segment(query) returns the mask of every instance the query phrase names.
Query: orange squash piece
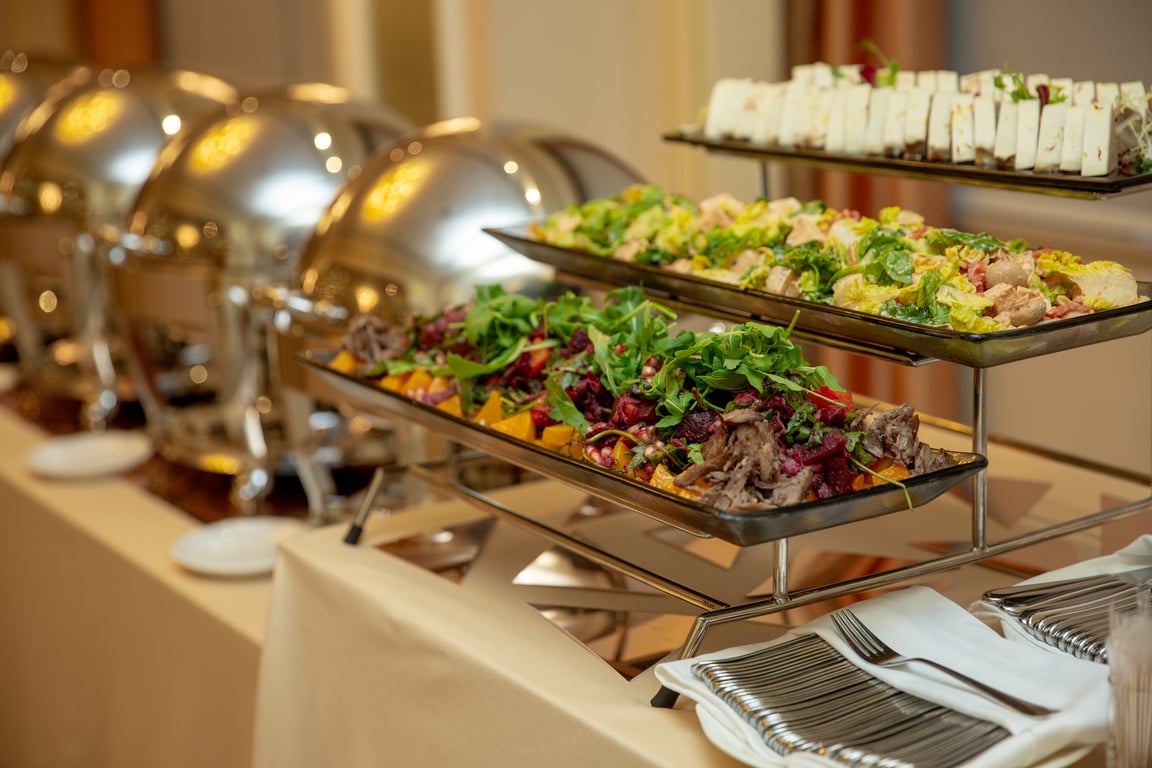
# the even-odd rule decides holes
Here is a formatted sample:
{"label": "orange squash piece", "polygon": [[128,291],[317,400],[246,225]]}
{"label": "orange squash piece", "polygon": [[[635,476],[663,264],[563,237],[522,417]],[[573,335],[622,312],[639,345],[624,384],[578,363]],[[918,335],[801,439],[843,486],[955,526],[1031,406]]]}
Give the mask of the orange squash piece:
{"label": "orange squash piece", "polygon": [[911,472],[903,465],[892,462],[890,458],[884,457],[875,463],[871,469],[876,474],[863,473],[857,476],[853,484],[854,490],[862,490],[884,484],[884,481],[900,482],[911,476]]}
{"label": "orange squash piece", "polygon": [[474,422],[485,425],[490,425],[504,418],[503,407],[500,394],[494,390],[490,392],[486,401],[473,417]]}
{"label": "orange squash piece", "polygon": [[463,418],[462,400],[459,394],[454,394],[437,404],[436,408],[458,418]]}
{"label": "orange squash piece", "polygon": [[558,452],[573,458],[580,458],[583,454],[583,441],[575,428],[565,424],[556,424],[547,426],[540,430],[539,444],[543,447]]}
{"label": "orange squash piece", "polygon": [[617,470],[627,472],[629,464],[633,457],[632,449],[634,445],[630,444],[624,439],[620,439],[614,444],[612,452],[613,465]]}
{"label": "orange squash piece", "polygon": [[359,366],[360,362],[356,357],[346,350],[341,349],[328,364],[331,369],[344,374],[351,374]]}
{"label": "orange squash piece", "polygon": [[508,417],[491,423],[490,427],[494,430],[518,439],[529,441],[534,441],[536,437],[536,428],[530,411],[525,410]]}
{"label": "orange squash piece", "polygon": [[660,490],[692,500],[698,498],[706,487],[703,483],[698,481],[693,487],[683,488],[676,485],[674,481],[675,475],[662,464],[658,464],[655,469],[651,478],[649,484]]}
{"label": "orange squash piece", "polygon": [[378,386],[383,389],[393,392],[401,392],[410,375],[408,372],[404,374],[389,374],[380,379]]}
{"label": "orange squash piece", "polygon": [[428,388],[432,381],[432,376],[427,369],[416,368],[402,386],[401,393],[408,397],[415,399],[421,398],[428,390]]}
{"label": "orange squash piece", "polygon": [[443,391],[452,387],[454,383],[454,379],[450,377],[440,376],[433,376],[427,387],[427,393],[430,394]]}

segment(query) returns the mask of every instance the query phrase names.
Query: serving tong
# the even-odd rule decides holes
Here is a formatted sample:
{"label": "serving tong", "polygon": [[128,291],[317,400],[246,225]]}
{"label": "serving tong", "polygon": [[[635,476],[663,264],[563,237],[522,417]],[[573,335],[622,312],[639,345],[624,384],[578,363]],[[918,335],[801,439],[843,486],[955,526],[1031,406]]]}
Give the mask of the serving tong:
{"label": "serving tong", "polygon": [[996,723],[969,716],[895,688],[852,663],[818,635],[808,634],[737,657],[693,663],[691,672],[710,687],[716,695],[759,733],[767,747],[782,756],[800,751],[819,754],[826,759],[846,765],[867,765],[879,768],[912,768],[919,765],[946,768],[959,765],[1011,735]]}
{"label": "serving tong", "polygon": [[1047,582],[1024,584],[990,590],[983,595],[983,600],[1019,622],[1029,635],[1048,645],[1078,658],[1107,664],[1107,640],[1110,612],[1134,609],[1142,593],[1148,593],[1152,583],[1152,566],[1128,571]]}

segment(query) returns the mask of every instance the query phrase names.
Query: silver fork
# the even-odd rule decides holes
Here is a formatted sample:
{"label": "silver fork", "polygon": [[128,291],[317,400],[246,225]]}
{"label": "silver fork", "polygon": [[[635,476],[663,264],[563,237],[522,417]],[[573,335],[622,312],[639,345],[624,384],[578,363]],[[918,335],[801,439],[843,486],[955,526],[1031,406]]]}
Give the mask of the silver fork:
{"label": "silver fork", "polygon": [[952,676],[999,702],[1027,715],[1040,716],[1052,714],[1056,711],[1016,697],[992,687],[929,659],[904,656],[885,644],[847,608],[832,612],[831,617],[841,635],[853,650],[867,662],[880,666],[890,666],[914,662],[924,663]]}

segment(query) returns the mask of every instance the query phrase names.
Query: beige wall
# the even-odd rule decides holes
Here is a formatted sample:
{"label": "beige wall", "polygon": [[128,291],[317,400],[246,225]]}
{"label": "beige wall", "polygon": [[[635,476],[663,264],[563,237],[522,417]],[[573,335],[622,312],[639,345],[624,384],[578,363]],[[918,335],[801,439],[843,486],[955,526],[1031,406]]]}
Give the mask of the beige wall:
{"label": "beige wall", "polygon": [[670,189],[699,196],[725,191],[750,197],[759,191],[759,174],[754,164],[706,156],[698,151],[663,141],[661,135],[693,119],[707,99],[711,85],[720,76],[782,77],[785,72],[781,0],[728,0],[722,3],[693,0],[586,0],[578,5],[523,0],[435,0],[439,33],[437,57],[442,112],[447,115],[472,114],[483,119],[500,118],[540,122],[560,127],[596,143],[631,163],[643,176]]}
{"label": "beige wall", "polygon": [[50,55],[67,56],[73,53],[67,0],[37,0],[31,3],[24,0],[0,0],[0,48],[18,47]]}

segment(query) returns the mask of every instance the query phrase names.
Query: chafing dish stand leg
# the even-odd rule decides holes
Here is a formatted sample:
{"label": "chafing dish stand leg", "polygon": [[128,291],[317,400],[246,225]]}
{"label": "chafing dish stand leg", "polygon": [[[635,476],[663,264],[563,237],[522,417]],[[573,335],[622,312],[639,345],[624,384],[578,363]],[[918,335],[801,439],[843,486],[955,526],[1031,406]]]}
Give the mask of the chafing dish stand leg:
{"label": "chafing dish stand leg", "polygon": [[344,538],[344,543],[354,546],[358,544],[362,535],[364,526],[371,511],[372,505],[383,483],[385,475],[385,469],[379,465],[374,471],[369,485],[365,492],[357,511]]}

